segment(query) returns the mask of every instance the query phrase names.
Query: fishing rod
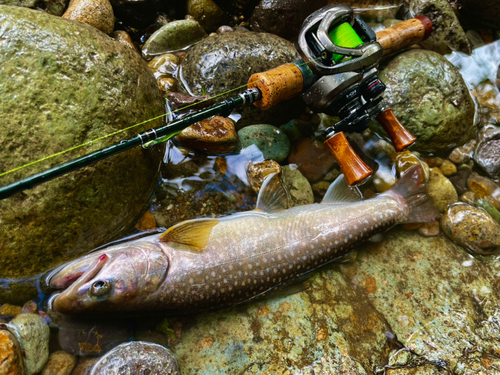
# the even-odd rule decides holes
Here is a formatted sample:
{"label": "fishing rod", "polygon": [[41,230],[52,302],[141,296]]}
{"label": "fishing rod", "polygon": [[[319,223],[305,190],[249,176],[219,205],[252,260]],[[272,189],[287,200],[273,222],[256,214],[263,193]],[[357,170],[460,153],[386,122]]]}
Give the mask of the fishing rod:
{"label": "fishing rod", "polygon": [[313,111],[337,116],[342,120],[324,132],[325,144],[339,164],[349,185],[354,186],[366,180],[373,172],[354,151],[343,132],[361,132],[367,128],[372,116],[380,123],[392,141],[397,151],[401,151],[415,142],[416,138],[401,125],[390,108],[383,108],[380,103],[385,86],[377,76],[377,67],[382,56],[407,47],[426,39],[432,31],[432,24],[428,18],[421,16],[401,23],[375,34],[363,20],[355,15],[350,7],[342,5],[329,5],[313,13],[304,21],[298,38],[297,49],[303,59],[251,76],[246,90],[238,95],[159,127],[147,130],[132,137],[0,188],[0,199],[4,199],[14,194],[33,187],[137,146],[147,147],[159,140],[169,139],[194,123],[215,115],[229,116],[232,111],[246,104],[252,104],[264,110],[272,107],[281,102],[302,94],[303,99]]}

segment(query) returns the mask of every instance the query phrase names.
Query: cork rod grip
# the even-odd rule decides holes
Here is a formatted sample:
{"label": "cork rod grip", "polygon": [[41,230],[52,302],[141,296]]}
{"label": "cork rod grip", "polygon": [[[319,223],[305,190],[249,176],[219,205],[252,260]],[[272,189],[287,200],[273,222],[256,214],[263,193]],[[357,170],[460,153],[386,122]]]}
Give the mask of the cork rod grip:
{"label": "cork rod grip", "polygon": [[352,148],[349,143],[343,132],[339,132],[325,141],[325,145],[336,159],[343,173],[347,183],[350,186],[355,186],[373,174],[373,170],[365,164]]}
{"label": "cork rod grip", "polygon": [[425,40],[428,38],[432,31],[432,23],[426,16],[419,16],[418,17],[405,21],[386,29],[377,32],[377,41],[384,49],[383,54],[384,56]]}
{"label": "cork rod grip", "polygon": [[299,68],[295,65],[291,63],[287,63],[265,72],[253,74],[250,78],[248,84],[248,88],[258,87],[262,94],[262,99],[254,103],[255,106],[261,109],[268,109],[283,101],[293,98],[301,93],[304,85],[303,75]]}
{"label": "cork rod grip", "polygon": [[389,136],[397,152],[401,152],[409,146],[413,144],[417,139],[416,137],[412,135],[409,131],[405,129],[394,114],[391,108],[389,108],[379,114],[376,118],[377,122],[381,125]]}

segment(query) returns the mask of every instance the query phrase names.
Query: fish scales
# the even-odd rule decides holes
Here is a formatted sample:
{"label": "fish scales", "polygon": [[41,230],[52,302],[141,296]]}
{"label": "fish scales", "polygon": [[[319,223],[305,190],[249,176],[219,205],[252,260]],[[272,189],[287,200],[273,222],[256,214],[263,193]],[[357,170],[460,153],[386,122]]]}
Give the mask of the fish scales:
{"label": "fish scales", "polygon": [[217,219],[209,218],[182,222],[161,234],[151,235],[134,241],[118,244],[98,250],[62,266],[48,275],[48,282],[54,289],[66,289],[54,298],[53,307],[63,314],[76,314],[124,311],[163,310],[182,312],[232,305],[252,298],[344,255],[367,239],[401,222],[433,222],[438,214],[425,195],[424,172],[420,165],[409,170],[391,190],[371,199],[353,202],[352,192],[335,181],[328,190],[322,203],[283,209],[284,190],[280,191],[277,185],[261,189],[256,211],[236,214]]}
{"label": "fish scales", "polygon": [[257,215],[247,215],[221,222],[213,228],[209,243],[201,254],[193,254],[177,249],[175,245],[166,247],[165,251],[170,260],[170,264],[160,304],[180,308],[187,305],[197,306],[216,303],[224,305],[240,302],[262,293],[281,283],[285,282],[346,254],[351,249],[373,235],[403,220],[408,211],[392,198],[387,196],[381,196],[370,200],[347,205],[330,204],[299,206],[280,213]]}

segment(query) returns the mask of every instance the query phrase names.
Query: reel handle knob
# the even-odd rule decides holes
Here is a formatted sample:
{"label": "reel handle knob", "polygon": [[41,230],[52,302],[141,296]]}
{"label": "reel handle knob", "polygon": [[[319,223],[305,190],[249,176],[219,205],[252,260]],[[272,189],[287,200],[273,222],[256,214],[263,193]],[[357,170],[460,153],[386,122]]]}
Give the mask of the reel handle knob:
{"label": "reel handle knob", "polygon": [[383,128],[389,136],[397,152],[401,152],[402,151],[411,145],[416,142],[417,138],[410,133],[399,121],[390,107],[384,111],[378,114],[376,118],[377,121]]}
{"label": "reel handle knob", "polygon": [[343,173],[347,183],[349,186],[353,186],[357,185],[373,174],[373,170],[365,164],[361,158],[357,155],[349,143],[343,132],[340,132],[327,139],[324,143],[325,145],[336,159]]}

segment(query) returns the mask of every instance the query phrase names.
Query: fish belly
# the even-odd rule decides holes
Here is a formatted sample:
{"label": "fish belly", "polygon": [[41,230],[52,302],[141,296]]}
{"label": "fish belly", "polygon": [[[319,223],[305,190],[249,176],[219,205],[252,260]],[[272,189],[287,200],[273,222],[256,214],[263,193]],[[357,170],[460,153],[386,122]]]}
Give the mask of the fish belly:
{"label": "fish belly", "polygon": [[277,214],[236,217],[220,223],[214,227],[207,247],[199,254],[170,249],[170,265],[161,300],[162,307],[175,309],[184,308],[219,307],[235,304],[252,298],[344,255],[370,237],[404,220],[408,213],[393,198],[380,196],[371,200],[346,205],[330,204],[319,204],[296,207]]}

